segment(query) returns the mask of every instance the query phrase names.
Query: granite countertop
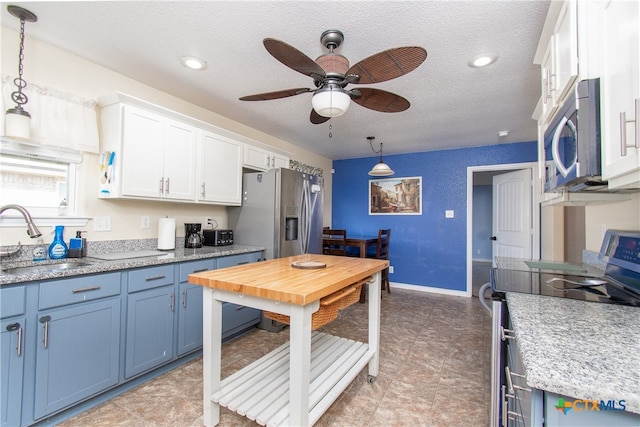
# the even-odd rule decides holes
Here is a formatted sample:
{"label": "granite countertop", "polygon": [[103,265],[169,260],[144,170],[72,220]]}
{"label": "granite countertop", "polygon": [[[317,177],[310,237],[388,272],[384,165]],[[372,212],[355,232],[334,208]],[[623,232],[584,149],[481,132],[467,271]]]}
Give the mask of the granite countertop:
{"label": "granite countertop", "polygon": [[532,387],[580,399],[607,400],[626,400],[626,411],[640,414],[640,308],[636,307],[606,304],[518,293],[507,293],[507,304],[524,366],[527,384]]}
{"label": "granite countertop", "polygon": [[[190,261],[262,251],[266,248],[260,246],[240,245],[231,245],[227,246],[205,246],[201,248],[193,249],[176,247],[173,251],[162,251],[163,255],[158,255],[117,260],[105,260],[92,257],[107,253],[127,252],[119,246],[111,251],[93,254],[89,250],[89,256],[82,258],[71,258],[59,260],[49,260],[40,262],[26,261],[2,262],[2,269],[29,266],[41,266],[62,263],[89,263],[80,267],[63,270],[53,270],[29,274],[9,274],[0,272],[0,286],[18,283],[46,280],[90,274],[101,273],[136,268]],[[133,250],[142,250],[151,248],[133,248],[125,247],[124,249]]]}

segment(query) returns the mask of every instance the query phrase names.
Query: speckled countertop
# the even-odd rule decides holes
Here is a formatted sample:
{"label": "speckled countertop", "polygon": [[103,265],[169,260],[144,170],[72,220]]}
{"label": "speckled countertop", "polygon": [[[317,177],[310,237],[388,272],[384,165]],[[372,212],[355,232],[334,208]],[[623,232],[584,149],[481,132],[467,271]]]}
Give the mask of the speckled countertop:
{"label": "speckled countertop", "polygon": [[625,400],[627,411],[640,414],[640,308],[518,293],[507,293],[507,304],[524,366],[527,383],[532,387],[580,399],[607,400]]}
{"label": "speckled countertop", "polygon": [[[242,245],[231,245],[218,247],[206,246],[196,249],[191,249],[179,247],[171,251],[163,251],[162,255],[150,256],[108,261],[92,257],[91,245],[89,248],[89,253],[87,257],[58,260],[56,261],[51,260],[36,262],[26,260],[2,263],[2,269],[17,267],[75,262],[88,264],[73,269],[44,271],[33,274],[9,274],[0,272],[0,286],[18,283],[46,280],[113,271],[189,261],[262,251],[265,247]],[[148,242],[133,245],[127,242],[119,242],[110,246],[102,245],[94,255],[147,250],[155,250],[153,246],[149,246]]]}

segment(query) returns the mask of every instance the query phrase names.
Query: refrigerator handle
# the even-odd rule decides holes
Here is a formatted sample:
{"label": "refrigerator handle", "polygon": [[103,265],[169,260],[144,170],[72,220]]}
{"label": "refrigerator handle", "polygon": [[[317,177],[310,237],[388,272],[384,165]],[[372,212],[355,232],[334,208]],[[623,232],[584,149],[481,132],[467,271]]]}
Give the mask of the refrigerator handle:
{"label": "refrigerator handle", "polygon": [[310,185],[308,181],[304,179],[303,184],[303,188],[301,200],[300,222],[301,230],[301,245],[302,253],[308,253],[309,238],[310,224],[310,217],[311,213],[309,209],[310,195]]}

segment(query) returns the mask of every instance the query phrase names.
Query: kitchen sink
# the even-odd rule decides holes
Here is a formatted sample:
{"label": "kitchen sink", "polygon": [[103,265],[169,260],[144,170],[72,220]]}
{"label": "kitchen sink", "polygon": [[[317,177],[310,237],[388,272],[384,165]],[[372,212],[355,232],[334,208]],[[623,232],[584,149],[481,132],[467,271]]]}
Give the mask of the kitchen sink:
{"label": "kitchen sink", "polygon": [[81,261],[77,262],[68,262],[53,264],[36,265],[10,268],[2,268],[1,272],[5,274],[40,274],[50,272],[69,270],[85,267],[93,264],[92,262]]}

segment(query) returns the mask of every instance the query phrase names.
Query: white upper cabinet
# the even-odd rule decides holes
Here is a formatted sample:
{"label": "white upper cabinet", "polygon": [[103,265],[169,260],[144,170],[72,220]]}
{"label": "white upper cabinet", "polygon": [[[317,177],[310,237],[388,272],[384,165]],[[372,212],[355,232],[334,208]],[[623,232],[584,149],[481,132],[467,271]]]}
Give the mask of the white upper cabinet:
{"label": "white upper cabinet", "polygon": [[[112,166],[106,166],[107,183],[101,183],[101,197],[120,197],[162,199],[189,201],[195,201],[195,154],[197,133],[194,127],[133,106],[118,104],[114,104],[102,109],[103,142],[103,151],[115,152]],[[105,180],[100,176],[101,181]]]}
{"label": "white upper cabinet", "polygon": [[541,88],[542,114],[541,118],[545,123],[561,103],[571,88],[578,75],[578,36],[577,13],[577,0],[566,0],[562,2],[552,2],[549,11],[535,62],[541,64]]}
{"label": "white upper cabinet", "polygon": [[266,150],[252,145],[246,144],[244,154],[244,166],[251,169],[265,171],[274,168],[289,168],[289,158],[283,155]]}
{"label": "white upper cabinet", "polygon": [[206,131],[200,131],[198,143],[198,179],[199,186],[197,194],[197,202],[228,205],[241,205],[242,185],[243,143]]}
{"label": "white upper cabinet", "polygon": [[601,99],[602,121],[602,175],[609,183],[609,188],[614,189],[640,188],[640,5],[638,1],[616,0],[604,4],[601,13]]}

